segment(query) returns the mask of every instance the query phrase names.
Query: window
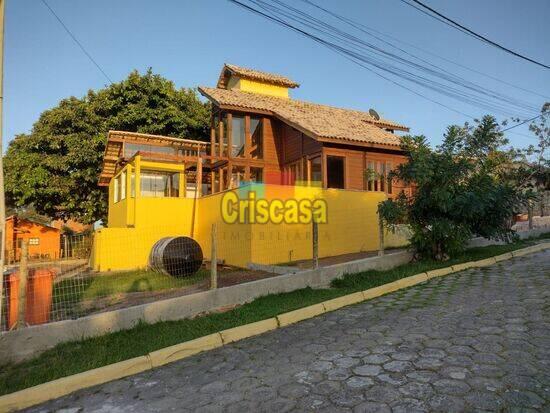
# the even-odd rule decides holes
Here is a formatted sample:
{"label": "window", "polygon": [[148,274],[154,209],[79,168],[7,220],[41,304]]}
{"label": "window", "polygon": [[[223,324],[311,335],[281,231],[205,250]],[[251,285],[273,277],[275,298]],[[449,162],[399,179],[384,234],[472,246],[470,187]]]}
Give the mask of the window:
{"label": "window", "polygon": [[212,126],[214,134],[214,146],[213,150],[215,155],[221,155],[220,150],[220,145],[219,147],[220,140],[219,123],[219,119],[218,115],[213,115],[212,122]]}
{"label": "window", "polygon": [[260,118],[256,118],[250,117],[250,125],[251,147],[251,157],[254,159],[263,159],[263,139],[262,122]]}
{"label": "window", "polygon": [[118,178],[117,176],[114,180],[113,190],[113,194],[114,198],[113,199],[114,203],[116,203],[120,200],[119,195],[119,183],[120,183]]}
{"label": "window", "polygon": [[367,169],[365,174],[366,186],[367,191],[378,191],[385,192],[391,195],[393,191],[392,182],[388,176],[392,169],[392,162],[387,162],[383,161],[379,162],[371,161],[367,161]]}
{"label": "window", "polygon": [[283,172],[283,185],[288,185],[292,186],[295,185],[297,178],[299,181],[299,162],[296,162],[291,164],[284,167]]}
{"label": "window", "polygon": [[124,158],[130,158],[139,152],[159,153],[162,154],[175,155],[177,152],[177,148],[170,146],[150,145],[146,144],[124,143]]}
{"label": "window", "polygon": [[135,198],[135,173],[132,173],[130,179],[130,196],[133,198]]}
{"label": "window", "polygon": [[126,198],[126,177],[128,172],[124,171],[114,178],[113,194],[114,196],[114,203],[116,203]]}
{"label": "window", "polygon": [[376,173],[374,163],[373,161],[368,161],[367,163],[366,178],[367,184],[367,188],[365,188],[369,191],[374,191],[374,184],[376,179],[375,176]]}
{"label": "window", "polygon": [[380,189],[381,192],[384,192],[386,187],[386,166],[384,162],[380,162],[379,164],[378,162],[379,167]]}
{"label": "window", "polygon": [[327,156],[327,188],[334,188],[345,189],[345,158],[338,156]]}
{"label": "window", "polygon": [[314,184],[319,183],[317,184],[322,184],[322,172],[321,156],[316,157],[309,160],[309,182],[311,186],[312,182]]}
{"label": "window", "polygon": [[223,143],[221,149],[221,156],[224,157],[228,155],[228,121],[226,116],[225,115],[222,119],[222,135]]}
{"label": "window", "polygon": [[[393,190],[392,185],[392,179],[389,177],[387,177],[387,192],[388,194],[392,194]],[[392,170],[392,163],[390,162],[386,162],[386,174],[389,175],[389,174]]]}
{"label": "window", "polygon": [[250,180],[251,182],[262,183],[263,181],[263,170],[262,168],[252,167],[250,169]]}
{"label": "window", "polygon": [[148,197],[179,197],[179,173],[142,170],[141,173],[141,196]]}
{"label": "window", "polygon": [[33,245],[35,246],[39,245],[40,241],[40,239],[38,238],[29,238],[29,245]]}
{"label": "window", "polygon": [[120,181],[119,185],[120,191],[120,200],[122,200],[126,199],[126,171],[122,171],[118,178]]}
{"label": "window", "polygon": [[245,137],[245,124],[244,117],[238,116],[232,116],[232,140],[231,157],[244,157]]}
{"label": "window", "polygon": [[234,165],[232,169],[231,180],[231,186],[229,186],[233,188],[238,187],[244,182],[245,171],[244,167],[235,166]]}

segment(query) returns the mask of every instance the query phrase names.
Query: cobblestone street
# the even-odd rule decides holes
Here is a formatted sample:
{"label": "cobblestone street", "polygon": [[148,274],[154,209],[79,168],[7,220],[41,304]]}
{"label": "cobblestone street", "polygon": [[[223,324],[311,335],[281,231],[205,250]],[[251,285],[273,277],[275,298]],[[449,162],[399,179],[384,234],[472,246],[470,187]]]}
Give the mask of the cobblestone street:
{"label": "cobblestone street", "polygon": [[141,374],[81,391],[60,399],[29,409],[35,412],[150,412],[178,411],[201,412],[263,412],[312,411],[395,412],[435,411],[446,412],[477,411],[550,411],[550,251],[543,252],[507,261],[482,269],[474,269],[432,280],[427,283],[208,352]]}

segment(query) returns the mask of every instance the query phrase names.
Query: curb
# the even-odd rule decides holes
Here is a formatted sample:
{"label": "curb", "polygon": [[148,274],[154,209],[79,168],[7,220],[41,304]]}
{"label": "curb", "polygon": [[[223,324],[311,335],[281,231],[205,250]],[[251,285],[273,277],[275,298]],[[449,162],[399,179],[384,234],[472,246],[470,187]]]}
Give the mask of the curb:
{"label": "curb", "polygon": [[481,260],[459,264],[418,274],[366,290],[339,297],[263,320],[229,329],[154,351],[146,355],[119,362],[77,374],[68,376],[5,395],[0,396],[0,413],[23,409],[53,399],[58,398],[84,388],[90,387],[143,372],[172,362],[240,340],[254,336],[335,310],[425,282],[433,278],[447,275],[467,269],[483,267],[516,257],[520,257],[550,248],[550,242],[538,244],[501,255]]}

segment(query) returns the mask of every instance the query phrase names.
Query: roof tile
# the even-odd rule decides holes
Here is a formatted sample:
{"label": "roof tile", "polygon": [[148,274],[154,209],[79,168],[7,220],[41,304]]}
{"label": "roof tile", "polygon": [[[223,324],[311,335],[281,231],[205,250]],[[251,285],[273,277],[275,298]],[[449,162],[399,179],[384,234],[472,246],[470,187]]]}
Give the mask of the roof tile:
{"label": "roof tile", "polygon": [[281,98],[236,90],[229,90],[218,88],[199,87],[199,91],[217,105],[230,106],[251,110],[267,111],[284,121],[298,128],[309,132],[314,138],[342,140],[379,144],[401,146],[401,141],[400,137],[383,129],[384,128],[408,131],[407,127],[388,120],[381,119],[377,120],[367,113],[355,110],[338,108],[291,99]]}
{"label": "roof tile", "polygon": [[225,64],[222,70],[218,83],[218,87],[224,86],[227,81],[225,73],[227,71],[241,78],[255,80],[287,87],[292,88],[299,87],[299,84],[286,77],[276,74],[245,68],[230,64]]}

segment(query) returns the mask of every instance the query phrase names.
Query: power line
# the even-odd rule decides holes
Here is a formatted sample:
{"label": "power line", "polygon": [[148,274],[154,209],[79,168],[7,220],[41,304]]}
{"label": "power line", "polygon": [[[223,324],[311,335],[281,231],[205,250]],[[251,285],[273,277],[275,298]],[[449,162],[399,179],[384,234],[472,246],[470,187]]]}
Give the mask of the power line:
{"label": "power line", "polygon": [[[367,42],[366,42],[304,12],[288,5],[278,0],[271,0],[285,8],[284,10],[278,7],[266,4],[266,2],[261,0],[248,0],[256,4],[265,10],[282,14],[286,17],[338,40],[343,40],[347,44],[352,44],[355,49],[358,43],[362,47],[364,46],[368,48],[367,52],[409,67],[448,82],[452,85],[459,85],[467,89],[471,92],[491,97],[499,102],[505,102],[528,111],[536,111],[537,109],[529,104],[525,104],[519,101],[471,82],[444,69],[406,51],[380,38],[362,30],[345,18],[318,6],[307,0],[301,0],[306,3],[322,10],[330,15],[375,38],[383,43],[395,48],[405,54],[431,67],[422,65],[387,51]],[[384,64],[386,71],[399,70],[396,66]],[[418,79],[419,76],[407,71],[404,71],[408,77],[412,76]],[[288,13],[287,9],[296,14]],[[437,82],[431,81],[432,86]],[[456,90],[455,88],[455,93],[463,93]],[[422,81],[429,81],[425,77]],[[320,25],[324,29],[318,29]],[[443,85],[439,83],[440,88]],[[504,112],[501,107],[500,111]]]}
{"label": "power line", "polygon": [[502,130],[502,132],[504,132],[515,128],[532,121],[543,116],[545,114],[541,114],[539,115],[529,119],[527,119],[517,124]]}
{"label": "power line", "polygon": [[398,38],[370,27],[356,20],[354,20],[338,14],[321,6],[310,0],[300,0],[348,24],[366,34],[371,36],[380,41],[394,48],[423,61],[423,62],[427,62],[423,59],[421,59],[402,49],[394,44],[375,35],[376,34],[427,54],[464,69],[517,89],[546,99],[550,99],[550,97],[512,83],[503,80],[499,78],[472,68],[468,66],[440,55],[424,48],[420,47]]}
{"label": "power line", "polygon": [[547,69],[550,69],[550,66],[540,62],[514,51],[479,34],[450,18],[446,16],[427,5],[418,0],[410,0],[426,10],[430,11],[432,14],[426,12],[418,8],[418,7],[406,0],[401,0],[403,3],[408,5],[441,22],[442,18],[445,24],[486,43],[517,57],[530,62]]}
{"label": "power line", "polygon": [[[389,52],[332,26],[324,21],[315,18],[278,0],[272,2],[283,6],[283,8],[278,7],[261,0],[247,0],[266,11],[264,13],[239,1],[232,1],[233,3],[297,32],[334,51],[362,67],[367,69],[366,65],[370,66],[368,70],[401,87],[426,99],[467,116],[471,117],[459,111],[427,97],[400,83],[383,76],[374,68],[428,89],[469,104],[493,111],[512,113],[500,105],[505,102],[525,110],[534,111],[536,109],[529,109],[516,100],[473,84],[457,76],[428,68]],[[442,83],[394,65],[385,60],[390,60],[410,67],[423,73],[440,78],[449,84]],[[325,36],[336,39],[338,43],[324,39],[292,24],[285,20],[281,16],[294,21],[301,25],[311,28]],[[462,91],[460,87],[468,88],[468,91]],[[518,115],[514,117],[526,117],[530,115]]]}
{"label": "power line", "polygon": [[81,50],[96,67],[108,81],[110,83],[114,83],[111,79],[96,61],[80,42],[75,36],[69,29],[62,20],[55,12],[46,1],[47,0],[42,0],[42,2],[48,9],[57,20],[72,39],[78,46]]}
{"label": "power line", "polygon": [[367,67],[344,53],[343,51],[338,50],[337,46],[290,24],[282,20],[264,13],[237,0],[228,0],[228,1],[246,9],[265,18],[299,33],[325,46],[369,71],[386,80],[423,98],[464,116],[473,119],[474,117],[446,105],[436,100],[430,98],[402,84],[379,73],[371,68]]}
{"label": "power line", "polygon": [[[227,0],[253,13],[261,16],[269,20],[298,33],[322,45],[374,74],[410,92],[447,109],[460,114],[471,119],[475,119],[474,116],[467,114],[422,94],[386,76],[369,66],[374,66],[375,68],[387,71],[392,74],[399,77],[399,73],[394,72],[384,67],[379,66],[367,60],[362,56],[342,46],[315,35],[288,22],[277,16],[269,14],[269,8],[263,0],[247,0],[250,2],[262,8],[265,12],[262,11],[236,0]],[[503,132],[543,116],[538,114],[537,116],[527,119],[522,123],[503,130]],[[272,0],[277,3],[284,4],[279,0]],[[311,27],[311,23],[305,25]],[[406,80],[413,81],[407,77]],[[321,31],[326,34],[326,31]],[[337,36],[332,35],[333,38]]]}

